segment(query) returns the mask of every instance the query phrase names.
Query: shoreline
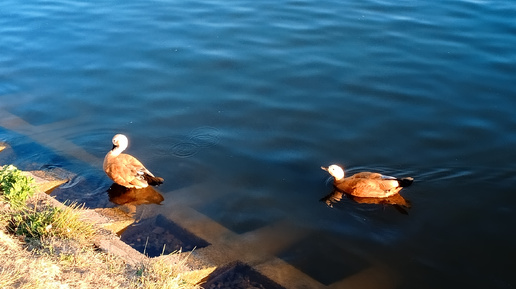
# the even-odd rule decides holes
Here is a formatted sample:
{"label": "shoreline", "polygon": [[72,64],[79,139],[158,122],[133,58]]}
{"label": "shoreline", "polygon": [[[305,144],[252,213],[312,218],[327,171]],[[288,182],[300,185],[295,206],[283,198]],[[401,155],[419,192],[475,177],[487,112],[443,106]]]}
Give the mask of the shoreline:
{"label": "shoreline", "polygon": [[[149,266],[156,263],[163,263],[163,268],[167,265],[175,266],[174,270],[179,270],[176,275],[181,277],[181,282],[186,282],[189,287],[194,288],[215,269],[207,269],[197,261],[193,260],[189,253],[176,253],[154,258],[149,258],[121,240],[117,234],[135,221],[121,210],[116,208],[89,209],[83,208],[72,208],[79,213],[79,219],[92,225],[95,232],[88,245],[100,254],[107,254],[110,258],[119,260],[126,265],[128,271],[135,271],[134,275],[125,276],[128,282],[138,277],[138,267]],[[42,171],[21,171],[25,177],[34,179],[35,193],[27,202],[27,206],[39,206],[43,205],[61,209],[69,207],[48,194],[52,191],[70,180],[52,172]],[[0,239],[4,245],[0,248],[0,252],[5,253],[17,252],[17,254],[39,261],[43,256],[31,256],[37,249],[31,248],[30,244],[20,236],[7,232],[7,224],[2,222],[2,230],[0,230]],[[68,280],[56,275],[51,279],[58,279],[61,287],[67,288],[73,284],[81,284],[80,280]],[[0,267],[0,272],[8,272],[8,260],[4,260],[5,254],[0,254],[0,259],[4,265]],[[68,268],[52,264],[62,272],[73,272],[74,268]],[[0,153],[9,146],[5,143],[0,143]],[[27,268],[20,267],[13,270],[15,275]],[[9,204],[2,201],[4,210],[9,208]],[[79,247],[72,250],[80,252],[87,249]],[[50,253],[49,257],[61,258],[58,253],[55,257]],[[87,284],[82,283],[81,287],[85,285],[89,288]],[[25,288],[22,281],[21,288]],[[17,288],[21,284],[15,284]],[[95,274],[102,274],[101,271]],[[74,246],[69,244],[66,246]]]}
{"label": "shoreline", "polygon": [[[274,289],[291,288],[296,288],[300,286],[284,287],[271,280],[257,271],[250,265],[238,258],[246,248],[233,248],[226,246],[212,246],[208,242],[208,250],[199,255],[196,248],[189,252],[175,252],[155,257],[146,256],[120,239],[119,234],[133,224],[136,220],[120,207],[88,209],[84,208],[72,208],[80,214],[80,220],[93,225],[95,233],[89,244],[99,254],[107,254],[110,258],[119,260],[127,267],[125,281],[130,283],[139,278],[141,268],[149,267],[158,272],[170,270],[165,268],[174,268],[175,276],[168,275],[163,278],[157,278],[156,282],[169,282],[179,278],[178,282],[183,284],[180,288],[218,288],[229,288],[235,284],[244,288],[270,288]],[[49,194],[55,189],[71,180],[67,177],[68,173],[60,169],[55,170],[21,171],[24,176],[34,179],[36,192],[27,202],[40,203],[56,208],[65,208],[70,206],[55,199]],[[4,229],[0,231],[0,239],[9,246],[0,247],[0,251],[15,251],[14,247],[20,250],[19,255],[34,254],[34,248],[29,250],[29,245],[18,236],[8,233],[6,224],[2,224]],[[67,280],[63,277],[56,275],[52,279],[59,279],[60,285],[66,288],[72,284],[80,284],[81,280]],[[75,268],[68,268],[53,264],[61,272],[73,272]],[[0,142],[0,153],[10,145]],[[162,288],[151,286],[137,286],[137,288]],[[178,208],[180,214],[184,214],[184,208]],[[64,258],[59,254],[51,258]],[[0,263],[5,256],[0,254]],[[50,249],[50,251],[59,251],[62,249]],[[36,260],[43,258],[37,254]],[[76,252],[83,248],[75,248]],[[122,288],[126,288],[126,283]],[[171,288],[176,288],[174,284]]]}

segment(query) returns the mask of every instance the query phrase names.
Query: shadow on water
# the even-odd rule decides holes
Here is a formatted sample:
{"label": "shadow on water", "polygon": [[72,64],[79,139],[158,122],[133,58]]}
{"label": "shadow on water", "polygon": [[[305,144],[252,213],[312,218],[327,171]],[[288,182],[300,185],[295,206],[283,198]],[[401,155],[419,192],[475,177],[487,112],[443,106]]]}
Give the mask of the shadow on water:
{"label": "shadow on water", "polygon": [[202,288],[259,288],[284,289],[284,288],[261,274],[248,265],[237,261],[218,268],[202,280],[199,283]]}
{"label": "shadow on water", "polygon": [[185,252],[194,250],[194,248],[202,248],[211,245],[207,241],[191,233],[159,213],[158,215],[146,219],[132,224],[120,233],[121,240],[140,252],[150,257],[155,257],[170,254],[179,251]]}
{"label": "shadow on water", "polygon": [[209,243],[186,230],[163,215],[156,212],[154,209],[150,216],[146,216],[141,219],[136,217],[138,213],[142,213],[145,209],[143,205],[161,205],[164,200],[163,195],[151,186],[142,189],[128,188],[113,183],[106,192],[110,202],[123,208],[124,211],[136,221],[119,233],[121,240],[140,252],[150,257],[156,257],[165,254],[170,254],[177,251],[190,251],[196,248],[207,247]]}

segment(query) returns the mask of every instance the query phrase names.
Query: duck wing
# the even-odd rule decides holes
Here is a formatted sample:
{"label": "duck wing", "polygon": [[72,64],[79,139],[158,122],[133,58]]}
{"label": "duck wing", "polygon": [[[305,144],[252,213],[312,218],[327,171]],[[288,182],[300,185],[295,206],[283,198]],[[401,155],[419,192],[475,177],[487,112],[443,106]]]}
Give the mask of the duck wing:
{"label": "duck wing", "polygon": [[383,198],[394,194],[399,191],[398,187],[398,183],[396,179],[386,179],[380,174],[376,173],[362,172],[364,173],[359,173],[345,179],[337,184],[337,188],[345,192],[354,196],[361,197],[378,197]]}
{"label": "duck wing", "polygon": [[[403,188],[402,182],[405,182],[405,179],[401,180],[395,177],[391,176],[384,175],[379,173],[366,172],[362,172],[354,175],[350,178],[355,178],[362,179],[368,182],[369,186],[376,185],[380,189],[385,191],[389,191],[393,189],[402,186]],[[410,179],[412,178],[405,178]]]}
{"label": "duck wing", "polygon": [[353,175],[352,178],[359,178],[375,180],[397,180],[397,178],[396,177],[384,175],[379,173],[367,172],[360,172]]}
{"label": "duck wing", "polygon": [[149,170],[145,168],[141,162],[134,157],[130,155],[125,154],[121,154],[127,157],[127,167],[131,168],[133,173],[134,172],[136,173],[135,174],[137,182],[140,182],[145,183],[145,187],[147,184],[155,186],[159,185],[163,183],[164,179],[159,177],[155,177]]}
{"label": "duck wing", "polygon": [[126,187],[146,187],[148,183],[144,180],[143,176],[147,170],[137,159],[130,155],[126,154],[121,154],[115,157],[106,156],[106,163],[105,161],[104,169],[106,173],[114,182]]}

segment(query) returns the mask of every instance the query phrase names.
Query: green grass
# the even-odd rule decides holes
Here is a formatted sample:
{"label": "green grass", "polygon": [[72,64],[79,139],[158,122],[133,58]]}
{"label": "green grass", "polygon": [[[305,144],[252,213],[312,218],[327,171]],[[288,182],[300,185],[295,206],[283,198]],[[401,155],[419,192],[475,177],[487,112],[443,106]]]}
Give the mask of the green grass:
{"label": "green grass", "polygon": [[72,204],[66,207],[60,208],[46,205],[38,208],[22,210],[12,213],[9,225],[9,229],[18,235],[22,235],[28,238],[35,238],[39,239],[47,237],[57,237],[65,239],[87,240],[94,235],[95,230],[91,224],[80,220],[80,216],[77,204]]}
{"label": "green grass", "polygon": [[0,171],[0,189],[2,192],[4,199],[9,203],[12,208],[17,209],[24,207],[28,198],[34,195],[35,192],[34,179],[23,175],[22,172],[12,165],[4,166]]}
{"label": "green grass", "polygon": [[12,165],[2,167],[0,171],[0,176],[1,190],[5,201],[9,204],[10,208],[7,214],[2,217],[9,219],[9,227],[10,231],[28,238],[32,238],[39,239],[47,237],[52,237],[80,239],[84,240],[90,237],[95,233],[92,224],[80,221],[77,203],[60,208],[48,205],[36,205],[32,208],[27,207],[27,200],[34,195],[35,191],[34,182],[32,178],[25,176],[22,172]]}

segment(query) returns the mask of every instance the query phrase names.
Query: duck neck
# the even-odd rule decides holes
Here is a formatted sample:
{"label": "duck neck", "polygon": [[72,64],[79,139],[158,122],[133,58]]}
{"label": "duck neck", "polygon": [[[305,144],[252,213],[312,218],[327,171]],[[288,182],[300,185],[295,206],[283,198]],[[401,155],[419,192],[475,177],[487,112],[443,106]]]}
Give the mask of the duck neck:
{"label": "duck neck", "polygon": [[115,157],[121,154],[124,150],[124,148],[117,146],[113,146],[112,150],[110,151],[110,155],[114,157]]}

